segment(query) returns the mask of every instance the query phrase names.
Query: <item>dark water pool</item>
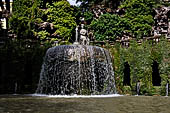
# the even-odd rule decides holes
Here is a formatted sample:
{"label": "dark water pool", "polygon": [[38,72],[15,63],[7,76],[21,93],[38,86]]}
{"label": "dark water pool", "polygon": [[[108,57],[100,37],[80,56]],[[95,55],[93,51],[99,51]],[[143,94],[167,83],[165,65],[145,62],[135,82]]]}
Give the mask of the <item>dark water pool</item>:
{"label": "dark water pool", "polygon": [[103,98],[57,98],[39,97],[35,97],[19,95],[16,96],[12,95],[1,95],[0,98],[0,113],[170,113],[170,97],[155,96],[151,97],[145,96],[123,96],[119,97]]}

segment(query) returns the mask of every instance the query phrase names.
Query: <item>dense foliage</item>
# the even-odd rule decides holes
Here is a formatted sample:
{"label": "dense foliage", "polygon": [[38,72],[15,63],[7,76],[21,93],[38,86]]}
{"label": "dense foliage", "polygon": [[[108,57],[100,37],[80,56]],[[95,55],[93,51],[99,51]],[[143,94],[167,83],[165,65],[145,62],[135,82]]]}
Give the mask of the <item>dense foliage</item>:
{"label": "dense foliage", "polygon": [[81,6],[83,7],[87,7],[85,8],[90,7],[96,5],[102,4],[103,5],[106,7],[108,7],[117,8],[118,6],[123,0],[76,0],[77,2],[81,2]]}
{"label": "dense foliage", "polygon": [[133,37],[139,38],[143,38],[141,37],[150,35],[152,28],[153,23],[154,25],[153,14],[152,16],[153,12],[153,8],[154,8],[156,4],[154,0],[127,0],[119,7],[122,8],[125,10],[125,14],[124,14],[123,18],[127,19],[129,21],[127,21],[130,26],[131,27],[125,28],[135,36]]}
{"label": "dense foliage", "polygon": [[[161,42],[155,45],[154,46],[153,50],[152,51],[153,55],[152,53],[152,58],[159,63],[160,74],[162,81],[161,79],[161,84],[162,86],[166,86],[167,81],[169,81],[170,79],[170,43],[166,40],[168,39],[164,39],[162,40],[161,41]],[[165,87],[162,87],[162,92],[165,93]]]}
{"label": "dense foliage", "polygon": [[[116,14],[106,14],[102,15],[100,19],[94,19],[94,15],[90,8],[82,5],[80,8],[70,6],[69,2],[65,1],[66,0],[52,1],[33,0],[14,0],[13,14],[10,20],[10,27],[13,31],[19,37],[39,37],[43,39],[52,38],[52,40],[64,41],[68,41],[72,35],[74,29],[77,21],[78,25],[80,21],[78,20],[81,16],[85,17],[86,25],[90,25],[90,29],[92,29],[97,40],[103,41],[104,40],[114,40],[122,36],[123,34],[122,32],[130,34],[133,38],[139,39],[145,36],[149,36],[151,32],[154,22],[153,17],[153,8],[157,5],[155,0],[126,0],[118,7],[124,10],[123,15],[119,16]],[[98,4],[103,3],[101,4],[120,2],[120,1],[109,0],[105,1],[101,0],[91,0],[93,1],[85,0],[76,0],[79,1],[83,4]],[[38,27],[36,25],[43,22],[48,22],[54,24],[54,29],[50,31],[44,30],[38,30]],[[40,8],[44,7],[44,3],[47,10],[43,10]]]}
{"label": "dense foliage", "polygon": [[35,27],[35,23],[36,19],[41,18],[42,18],[41,11],[38,7],[38,1],[36,0],[35,1],[29,0],[15,0],[13,4],[13,13],[9,21],[10,28],[13,32],[14,33],[16,34],[18,38],[32,38],[34,33],[33,30],[34,32]]}
{"label": "dense foliage", "polygon": [[90,26],[93,31],[94,29],[94,35],[96,40],[101,41],[106,40],[110,40],[114,41],[117,37],[121,35],[124,29],[124,27],[120,25],[123,23],[121,23],[121,19],[118,15],[114,15],[107,13],[108,14],[103,14],[99,19],[95,19],[92,21]]}
{"label": "dense foliage", "polygon": [[62,40],[69,41],[70,37],[71,39],[72,33],[76,25],[76,21],[75,23],[76,18],[74,17],[73,16],[73,11],[74,9],[70,6],[69,2],[65,1],[58,1],[60,2],[55,2],[51,5],[47,5],[47,9],[45,13],[47,16],[47,21],[54,24],[54,28],[55,30],[54,32],[56,36],[57,34],[59,39],[60,37]]}
{"label": "dense foliage", "polygon": [[[142,38],[151,34],[153,23],[154,25],[153,12],[153,8],[155,8],[157,4],[156,3],[154,0],[126,0],[126,1],[122,3],[123,4],[118,7],[124,12],[120,15],[116,14],[106,14],[99,16],[101,17],[97,19],[93,19],[93,22],[92,20],[90,26],[94,31],[94,35],[97,41],[98,40],[102,41],[105,40],[112,40],[120,37],[124,34],[122,33],[128,34],[133,38],[141,39]],[[88,18],[90,18],[94,15],[89,15]]]}
{"label": "dense foliage", "polygon": [[[73,31],[76,25],[75,18],[73,15],[73,11],[74,9],[70,6],[69,2],[62,0],[64,1],[57,1],[50,4],[47,3],[47,8],[46,10],[40,9],[41,7],[41,3],[42,1],[37,0],[31,1],[33,0],[15,0],[14,2],[13,13],[12,17],[10,19],[10,29],[16,34],[18,38],[32,38],[36,37],[42,40],[47,39],[54,40],[67,41],[71,38],[72,34]],[[53,29],[49,30],[44,29],[40,29],[40,25],[44,23],[42,22],[47,22],[52,24]]]}
{"label": "dense foliage", "polygon": [[[159,43],[155,44],[151,41],[145,41],[140,45],[136,42],[136,39],[140,39],[144,37],[149,35],[152,29],[154,23],[153,16],[153,9],[159,2],[159,0],[123,0],[122,4],[119,6],[119,10],[122,11],[121,14],[117,13],[105,13],[97,18],[94,17],[95,15],[92,9],[96,4],[103,4],[106,8],[111,1],[113,6],[114,3],[119,4],[121,0],[76,0],[82,2],[81,7],[71,6],[68,1],[64,0],[14,0],[13,7],[13,13],[9,21],[10,28],[17,36],[17,40],[7,42],[5,48],[0,48],[0,52],[1,70],[5,69],[5,71],[1,72],[3,75],[0,81],[0,91],[5,89],[6,93],[13,92],[15,83],[18,83],[18,86],[21,87],[20,91],[25,91],[29,88],[30,91],[35,91],[36,85],[39,75],[43,58],[45,51],[52,45],[40,45],[40,41],[44,40],[57,41],[61,44],[60,42],[69,42],[73,36],[75,28],[77,24],[81,24],[80,17],[84,17],[86,26],[93,32],[95,40],[100,41],[114,41],[118,38],[121,38],[124,33],[130,34],[135,40],[132,40],[128,48],[123,47],[118,43],[111,47],[109,44],[105,45],[111,52],[113,57],[116,83],[118,92],[121,93],[129,93],[136,92],[136,83],[139,79],[141,83],[141,94],[146,94],[153,95],[156,91],[155,87],[152,83],[153,62],[157,62],[159,71],[161,78],[161,94],[165,94],[165,86],[168,80],[170,82],[170,43],[166,39],[162,39]],[[126,86],[123,84],[124,76],[125,63],[128,63],[130,67],[130,86]],[[34,47],[30,44],[20,39],[24,39],[26,38],[39,39],[34,46]],[[53,26],[53,29],[40,29],[39,25],[46,22]],[[31,77],[31,81],[27,79]]]}
{"label": "dense foliage", "polygon": [[[115,77],[116,81],[117,88],[120,93],[129,93],[136,92],[136,84],[138,80],[140,81],[141,85],[141,94],[152,95],[156,94],[160,94],[165,95],[165,86],[168,80],[169,82],[170,80],[170,54],[170,44],[167,40],[163,38],[159,43],[155,44],[151,41],[147,41],[143,42],[140,46],[136,41],[131,41],[130,47],[128,48],[121,47],[118,43],[114,47],[110,47],[110,51],[112,54],[114,58]],[[158,62],[158,68],[161,79],[161,88],[159,92],[154,91],[158,88],[153,85],[153,67],[152,67],[154,62]],[[131,82],[130,80],[131,86],[124,86],[123,82],[125,74],[123,70],[125,69],[125,65],[123,65],[127,62],[129,64],[130,68],[130,74]]]}

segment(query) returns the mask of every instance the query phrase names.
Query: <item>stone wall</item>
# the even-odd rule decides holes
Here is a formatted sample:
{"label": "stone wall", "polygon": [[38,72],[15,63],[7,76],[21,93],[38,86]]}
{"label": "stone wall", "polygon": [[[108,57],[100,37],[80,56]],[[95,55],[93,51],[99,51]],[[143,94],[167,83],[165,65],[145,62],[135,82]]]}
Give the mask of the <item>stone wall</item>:
{"label": "stone wall", "polygon": [[170,7],[160,7],[156,9],[155,10],[155,15],[154,19],[155,21],[155,25],[153,27],[153,35],[154,37],[158,37],[162,35],[165,35],[169,40],[170,36]]}

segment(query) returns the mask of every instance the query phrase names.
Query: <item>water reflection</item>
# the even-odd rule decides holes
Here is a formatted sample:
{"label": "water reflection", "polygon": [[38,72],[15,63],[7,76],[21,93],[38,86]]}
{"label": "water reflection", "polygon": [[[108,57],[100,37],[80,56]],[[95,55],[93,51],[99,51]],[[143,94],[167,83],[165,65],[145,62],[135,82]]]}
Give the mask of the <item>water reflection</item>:
{"label": "water reflection", "polygon": [[169,113],[170,109],[169,104],[170,106],[170,97],[152,96],[154,97],[140,96],[136,96],[138,97],[132,96],[111,97],[109,98],[59,98],[39,97],[35,97],[20,95],[1,95],[0,98],[0,113],[159,113],[157,112],[165,113]]}

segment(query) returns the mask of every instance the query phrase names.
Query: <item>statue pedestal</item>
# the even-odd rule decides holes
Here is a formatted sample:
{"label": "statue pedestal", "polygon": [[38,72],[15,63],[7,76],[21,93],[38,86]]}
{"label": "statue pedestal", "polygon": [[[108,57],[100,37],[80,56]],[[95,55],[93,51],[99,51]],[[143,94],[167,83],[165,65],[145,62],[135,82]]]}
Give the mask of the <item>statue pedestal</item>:
{"label": "statue pedestal", "polygon": [[75,42],[72,44],[76,45],[79,45],[79,42]]}

